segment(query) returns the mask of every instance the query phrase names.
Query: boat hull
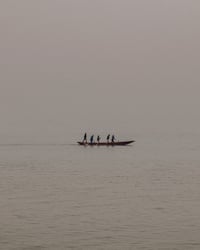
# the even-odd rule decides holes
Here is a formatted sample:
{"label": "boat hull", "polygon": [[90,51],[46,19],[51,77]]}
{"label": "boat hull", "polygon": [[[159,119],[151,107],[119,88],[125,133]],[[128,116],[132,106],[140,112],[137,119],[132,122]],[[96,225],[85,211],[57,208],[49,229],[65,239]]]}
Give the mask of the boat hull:
{"label": "boat hull", "polygon": [[124,146],[132,143],[136,141],[133,140],[129,140],[131,141],[122,141],[112,142],[106,143],[108,142],[103,142],[95,143],[97,142],[92,143],[88,143],[82,142],[78,141],[80,142],[76,142],[80,145],[85,146]]}

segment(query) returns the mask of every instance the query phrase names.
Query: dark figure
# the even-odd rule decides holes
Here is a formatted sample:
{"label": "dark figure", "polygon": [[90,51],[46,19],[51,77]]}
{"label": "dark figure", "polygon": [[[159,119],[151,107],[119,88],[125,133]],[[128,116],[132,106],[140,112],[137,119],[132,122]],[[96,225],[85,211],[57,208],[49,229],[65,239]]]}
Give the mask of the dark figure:
{"label": "dark figure", "polygon": [[92,145],[94,137],[94,136],[93,134],[90,138],[90,142]]}
{"label": "dark figure", "polygon": [[98,134],[97,138],[97,142],[98,144],[100,140],[100,136]]}
{"label": "dark figure", "polygon": [[109,133],[107,136],[107,143],[109,143],[110,135]]}
{"label": "dark figure", "polygon": [[113,134],[111,140],[113,144],[115,140],[115,136]]}
{"label": "dark figure", "polygon": [[85,133],[84,136],[83,142],[86,143],[87,143],[87,133]]}

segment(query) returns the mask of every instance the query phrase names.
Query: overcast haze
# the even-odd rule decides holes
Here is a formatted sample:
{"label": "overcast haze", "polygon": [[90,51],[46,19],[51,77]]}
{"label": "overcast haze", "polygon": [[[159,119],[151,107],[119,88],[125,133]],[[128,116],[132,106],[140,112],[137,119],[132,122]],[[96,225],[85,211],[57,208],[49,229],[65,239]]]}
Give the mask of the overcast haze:
{"label": "overcast haze", "polygon": [[148,129],[155,131],[163,131],[168,128],[185,132],[195,131],[199,132],[200,120],[199,116],[200,96],[200,0],[171,0],[167,1],[155,0],[101,0],[97,1],[91,0],[52,0],[34,1],[20,0],[16,1],[2,0],[0,4],[0,29],[1,33],[0,50],[0,136],[4,141],[8,140],[16,142],[20,138],[29,138],[36,137],[35,141],[44,142],[48,137],[52,137],[51,141],[73,142],[85,131],[105,134],[109,132],[114,132],[121,137],[127,138]]}

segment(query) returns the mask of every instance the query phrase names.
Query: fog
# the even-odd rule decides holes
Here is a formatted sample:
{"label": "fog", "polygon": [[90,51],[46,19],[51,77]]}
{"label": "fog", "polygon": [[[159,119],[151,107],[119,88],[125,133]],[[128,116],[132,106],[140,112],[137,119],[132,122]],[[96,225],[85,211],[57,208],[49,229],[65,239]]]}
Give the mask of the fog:
{"label": "fog", "polygon": [[24,0],[12,1],[2,0],[0,4],[0,29],[1,33],[0,52],[0,138],[2,142],[32,142],[34,137],[34,142],[72,142],[77,140],[84,132],[105,134],[110,132],[124,138],[131,138],[144,131],[180,131],[186,132],[195,131],[199,133],[200,119],[199,114],[200,100],[199,96],[200,90],[200,28],[199,1],[177,0],[162,1],[158,0],[100,0],[56,0],[30,1]]}

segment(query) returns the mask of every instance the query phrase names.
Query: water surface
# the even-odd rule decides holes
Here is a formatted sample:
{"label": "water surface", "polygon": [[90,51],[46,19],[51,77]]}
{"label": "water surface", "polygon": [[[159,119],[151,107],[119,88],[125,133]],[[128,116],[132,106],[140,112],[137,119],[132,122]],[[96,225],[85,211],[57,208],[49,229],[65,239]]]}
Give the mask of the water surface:
{"label": "water surface", "polygon": [[59,249],[144,249],[172,249],[176,250],[200,249],[200,226],[199,222],[200,216],[200,201],[199,197],[200,183],[199,137],[195,134],[180,134],[175,136],[165,135],[155,135],[137,136],[135,145],[123,147],[84,147],[73,144],[45,144],[41,145],[35,144],[8,144],[0,145],[0,192],[1,196],[0,211],[0,249],[11,249],[15,250],[30,249],[46,249],[50,250]]}

